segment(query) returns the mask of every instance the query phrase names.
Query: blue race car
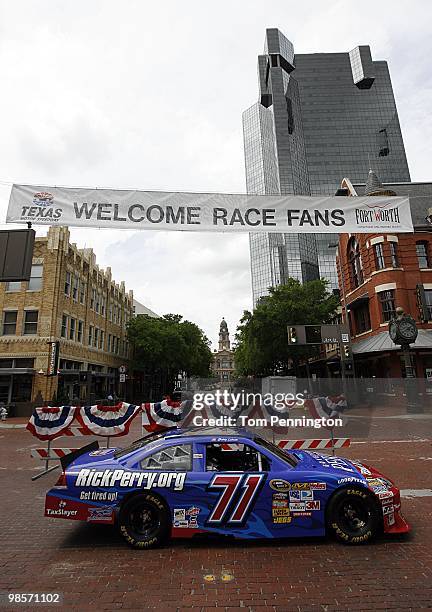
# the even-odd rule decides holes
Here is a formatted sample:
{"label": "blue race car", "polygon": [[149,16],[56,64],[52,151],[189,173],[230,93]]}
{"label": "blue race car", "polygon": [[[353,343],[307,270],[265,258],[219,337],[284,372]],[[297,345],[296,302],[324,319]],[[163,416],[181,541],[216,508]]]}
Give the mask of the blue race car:
{"label": "blue race car", "polygon": [[190,537],[203,534],[250,539],[313,536],[322,536],[329,532],[342,542],[355,544],[370,541],[380,532],[405,533],[410,529],[400,511],[400,494],[393,482],[368,466],[341,458],[310,451],[284,451],[272,443],[252,433],[238,430],[181,430],[177,428],[145,436],[124,449],[100,449],[97,441],[62,458],[63,472],[56,484],[46,495],[45,516],[101,523],[117,523],[121,533],[129,544],[138,548],[148,548],[160,545],[170,537]]}

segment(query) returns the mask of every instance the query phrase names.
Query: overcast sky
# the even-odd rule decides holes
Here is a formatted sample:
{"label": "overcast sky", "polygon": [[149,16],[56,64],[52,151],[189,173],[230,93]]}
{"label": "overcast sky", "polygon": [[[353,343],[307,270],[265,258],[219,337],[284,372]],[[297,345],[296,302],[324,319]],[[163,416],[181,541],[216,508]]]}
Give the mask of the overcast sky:
{"label": "overcast sky", "polygon": [[[388,60],[408,157],[412,180],[432,180],[431,158],[432,140],[432,71],[429,64],[432,56],[432,5],[431,1],[341,1],[240,0],[109,1],[0,0],[0,222],[5,219],[11,181],[39,184],[167,190],[245,192],[241,113],[257,99],[256,60],[262,51],[266,27],[279,27],[293,43],[297,53],[347,51],[359,44],[370,44],[373,58]],[[138,300],[159,313],[176,312],[199,324],[215,344],[221,317],[225,316],[233,333],[244,308],[251,308],[250,268],[247,236],[239,235],[114,231],[73,229],[72,236],[79,247],[94,247],[99,265],[112,267],[115,280],[124,280]]]}

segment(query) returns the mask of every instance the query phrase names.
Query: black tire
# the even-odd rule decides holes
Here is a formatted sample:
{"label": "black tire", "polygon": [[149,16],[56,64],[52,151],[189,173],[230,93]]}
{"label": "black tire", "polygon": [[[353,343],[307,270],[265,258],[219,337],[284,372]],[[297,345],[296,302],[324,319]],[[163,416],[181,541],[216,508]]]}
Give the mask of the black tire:
{"label": "black tire", "polygon": [[332,497],[327,507],[326,518],[327,516],[327,529],[340,541],[347,544],[359,544],[368,542],[374,539],[380,531],[381,523],[381,518],[377,502],[369,492],[363,489],[353,487],[337,491]]}
{"label": "black tire", "polygon": [[129,545],[136,548],[145,549],[157,547],[163,544],[167,540],[171,524],[169,512],[162,499],[158,496],[151,493],[146,493],[134,496],[126,501],[122,507],[120,512],[118,524],[121,534]]}

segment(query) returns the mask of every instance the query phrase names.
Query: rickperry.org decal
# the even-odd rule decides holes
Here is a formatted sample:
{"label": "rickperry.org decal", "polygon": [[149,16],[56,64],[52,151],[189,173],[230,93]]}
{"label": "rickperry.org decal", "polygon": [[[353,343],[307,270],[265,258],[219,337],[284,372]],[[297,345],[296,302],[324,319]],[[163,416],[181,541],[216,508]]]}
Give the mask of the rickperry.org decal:
{"label": "rickperry.org decal", "polygon": [[108,469],[101,471],[82,468],[76,477],[75,486],[80,487],[100,487],[141,488],[146,490],[154,488],[171,488],[176,491],[183,490],[186,477],[186,472],[165,472],[153,473],[129,471],[121,469],[114,470]]}

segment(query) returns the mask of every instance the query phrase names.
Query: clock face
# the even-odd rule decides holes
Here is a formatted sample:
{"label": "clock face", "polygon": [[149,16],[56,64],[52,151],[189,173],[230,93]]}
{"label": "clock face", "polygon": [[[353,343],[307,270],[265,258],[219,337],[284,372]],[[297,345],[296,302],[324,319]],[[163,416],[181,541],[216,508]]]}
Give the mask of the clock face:
{"label": "clock face", "polygon": [[407,338],[407,339],[414,338],[416,329],[412,322],[409,320],[402,320],[399,325],[399,331],[402,337]]}
{"label": "clock face", "polygon": [[392,340],[395,341],[397,337],[397,326],[395,323],[391,323],[389,329],[389,334]]}

